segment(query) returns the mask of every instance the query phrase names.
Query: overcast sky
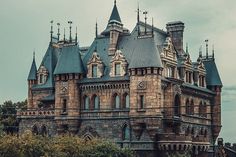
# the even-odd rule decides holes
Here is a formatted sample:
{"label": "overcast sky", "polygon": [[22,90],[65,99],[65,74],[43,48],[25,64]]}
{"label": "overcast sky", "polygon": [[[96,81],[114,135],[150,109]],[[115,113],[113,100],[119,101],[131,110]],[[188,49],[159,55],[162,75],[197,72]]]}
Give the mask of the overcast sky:
{"label": "overcast sky", "polygon": [[[68,27],[67,20],[73,21],[73,30],[77,25],[79,38],[80,46],[89,46],[92,42],[94,38],[95,26],[96,19],[97,19],[100,33],[105,28],[113,6],[113,0],[0,0],[0,73],[0,103],[6,100],[20,101],[26,99],[27,95],[27,77],[31,65],[33,52],[35,49],[37,66],[39,65],[46,50],[49,43],[50,21],[54,19],[55,27],[57,22],[61,23],[62,28],[66,27],[68,37]],[[236,48],[235,44],[236,28],[236,0],[178,0],[163,0],[116,0],[122,21],[125,27],[132,30],[136,22],[136,11],[138,1],[139,1],[141,11],[148,11],[148,22],[151,23],[151,17],[154,17],[154,23],[156,27],[165,30],[165,25],[167,22],[180,20],[185,22],[184,43],[188,42],[190,54],[195,62],[198,55],[198,50],[201,44],[204,46],[204,40],[209,38],[209,45],[214,44],[216,60],[221,77],[224,84],[222,104],[222,114],[223,128],[221,134],[227,141],[236,142],[236,125],[231,123],[236,117],[235,105],[236,99]]]}

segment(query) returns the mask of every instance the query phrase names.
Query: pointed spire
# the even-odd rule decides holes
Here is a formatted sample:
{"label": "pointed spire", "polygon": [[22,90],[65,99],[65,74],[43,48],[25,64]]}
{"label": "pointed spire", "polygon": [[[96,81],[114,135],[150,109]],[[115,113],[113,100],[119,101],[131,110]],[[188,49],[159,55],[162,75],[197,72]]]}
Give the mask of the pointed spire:
{"label": "pointed spire", "polygon": [[209,40],[207,39],[205,40],[206,46],[206,58],[208,58],[208,44]]}
{"label": "pointed spire", "polygon": [[37,80],[37,69],[35,61],[35,50],[33,53],[33,59],[30,70],[28,77],[28,81],[31,80]]}
{"label": "pointed spire", "polygon": [[138,2],[137,15],[137,23],[138,35],[140,35],[140,13],[139,4]]}
{"label": "pointed spire", "polygon": [[69,39],[71,43],[72,41],[71,31],[72,27],[72,21],[68,21],[70,32]]}
{"label": "pointed spire", "polygon": [[75,39],[76,45],[78,41],[78,37],[77,28],[76,26],[76,32]]}
{"label": "pointed spire", "polygon": [[59,42],[60,38],[60,23],[57,23],[58,29],[58,34],[57,32],[58,40]]}
{"label": "pointed spire", "polygon": [[65,27],[64,30],[64,41],[66,41],[65,34]]}
{"label": "pointed spire", "polygon": [[50,41],[52,42],[53,36],[53,20],[50,21],[51,25],[51,32],[50,30],[51,37]]}
{"label": "pointed spire", "polygon": [[111,16],[110,15],[109,23],[117,22],[121,24],[122,24],[120,16],[117,8],[116,1],[116,0],[114,1],[114,5]]}
{"label": "pointed spire", "polygon": [[98,26],[97,21],[96,19],[95,32],[95,36],[97,39],[98,35]]}
{"label": "pointed spire", "polygon": [[214,47],[214,45],[212,45],[212,58],[214,59],[215,52]]}

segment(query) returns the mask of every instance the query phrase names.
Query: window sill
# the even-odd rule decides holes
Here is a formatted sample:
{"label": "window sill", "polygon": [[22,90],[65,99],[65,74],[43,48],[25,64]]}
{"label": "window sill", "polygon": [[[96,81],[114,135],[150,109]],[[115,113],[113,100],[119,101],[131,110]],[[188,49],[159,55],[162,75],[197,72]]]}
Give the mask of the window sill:
{"label": "window sill", "polygon": [[137,109],[137,112],[146,112],[146,109]]}
{"label": "window sill", "polygon": [[61,115],[68,115],[68,113],[66,112],[62,112]]}

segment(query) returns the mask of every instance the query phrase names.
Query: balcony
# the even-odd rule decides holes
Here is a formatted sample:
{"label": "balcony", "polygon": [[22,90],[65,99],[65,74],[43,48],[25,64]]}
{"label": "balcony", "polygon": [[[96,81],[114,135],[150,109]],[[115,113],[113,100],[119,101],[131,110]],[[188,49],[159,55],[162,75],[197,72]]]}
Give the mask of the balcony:
{"label": "balcony", "polygon": [[18,117],[21,118],[35,118],[39,117],[37,118],[44,117],[54,117],[55,113],[56,112],[52,109],[36,109],[34,110],[18,111],[17,114]]}

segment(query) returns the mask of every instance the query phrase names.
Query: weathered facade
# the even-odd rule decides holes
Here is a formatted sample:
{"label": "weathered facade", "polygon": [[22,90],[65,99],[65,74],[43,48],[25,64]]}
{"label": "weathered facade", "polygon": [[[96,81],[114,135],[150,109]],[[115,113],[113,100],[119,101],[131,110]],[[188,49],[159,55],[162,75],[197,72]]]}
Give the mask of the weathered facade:
{"label": "weathered facade", "polygon": [[213,146],[219,134],[221,127],[221,91],[222,85],[215,62],[214,54],[208,55],[208,44],[205,55],[200,51],[196,62],[192,62],[188,48],[183,49],[183,42],[184,22],[171,22],[166,25],[166,32],[146,23],[139,21],[139,9],[137,23],[132,32],[124,28],[115,3],[106,29],[100,34],[96,33],[96,37],[90,47],[80,47],[77,43],[77,37],[73,40],[70,33],[70,39],[61,39],[58,31],[58,37],[54,38],[51,30],[51,40],[47,51],[38,70],[34,58],[28,78],[28,110],[18,112],[18,117],[20,121],[20,133],[29,130],[37,134],[46,134],[51,136],[68,132],[89,139],[96,137],[106,138],[115,142],[122,147],[129,147],[137,152],[138,156],[158,156],[162,157],[169,156],[202,157],[213,156]]}

